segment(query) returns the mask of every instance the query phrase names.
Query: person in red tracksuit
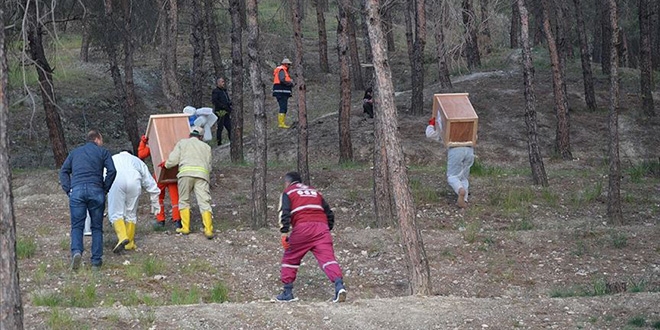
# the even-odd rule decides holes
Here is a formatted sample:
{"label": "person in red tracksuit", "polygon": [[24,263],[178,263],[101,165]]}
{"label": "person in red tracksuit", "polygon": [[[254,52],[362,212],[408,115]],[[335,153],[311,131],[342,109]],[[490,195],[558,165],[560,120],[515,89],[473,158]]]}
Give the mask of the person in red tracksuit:
{"label": "person in red tracksuit", "polygon": [[[159,226],[164,227],[165,225],[165,214],[164,201],[166,190],[168,190],[171,201],[172,211],[172,220],[176,228],[181,228],[181,220],[178,203],[179,203],[178,189],[177,182],[172,183],[156,183],[160,191],[159,197],[160,211],[156,216],[156,219]],[[144,134],[141,138],[138,148],[138,158],[143,160],[150,156],[150,149],[148,145],[148,139]]]}
{"label": "person in red tracksuit", "polygon": [[284,177],[285,187],[280,203],[280,224],[281,240],[284,251],[281,267],[281,280],[284,285],[284,290],[276,299],[283,302],[297,301],[292,292],[293,286],[300,263],[307,252],[312,251],[320,267],[334,285],[335,291],[333,302],[345,302],[347,292],[343,283],[342,272],[334,254],[332,237],[330,233],[334,224],[334,214],[319,192],[312,187],[303,184],[300,175],[296,172],[289,172]]}

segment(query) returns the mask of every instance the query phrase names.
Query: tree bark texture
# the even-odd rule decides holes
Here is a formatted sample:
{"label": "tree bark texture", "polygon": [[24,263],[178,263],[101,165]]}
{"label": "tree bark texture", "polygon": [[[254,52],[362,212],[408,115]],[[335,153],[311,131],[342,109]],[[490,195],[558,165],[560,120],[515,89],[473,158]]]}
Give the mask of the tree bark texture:
{"label": "tree bark texture", "polygon": [[318,40],[319,52],[319,60],[321,71],[325,73],[330,73],[328,61],[327,38],[326,24],[325,22],[324,7],[320,2],[325,0],[314,0],[314,4],[316,9],[316,13],[318,29],[318,34],[319,42]]}
{"label": "tree bark texture", "polygon": [[543,12],[542,7],[539,1],[530,1],[528,5],[528,11],[532,13],[532,17],[534,18],[534,30],[532,46],[535,46],[542,43],[544,37],[543,16]]}
{"label": "tree bark texture", "polygon": [[609,11],[610,9],[608,3],[609,0],[605,1],[598,1],[601,11],[601,54],[601,65],[602,73],[606,75],[610,74],[611,67],[610,58],[611,60],[610,51],[610,47],[613,47],[616,49],[616,44],[612,46],[611,42],[612,36],[612,28],[610,24],[610,15]]}
{"label": "tree bark texture", "polygon": [[222,62],[222,58],[217,37],[218,31],[216,23],[215,13],[214,0],[204,0],[204,6],[206,30],[206,34],[214,70],[214,80],[225,76],[225,70]]}
{"label": "tree bark texture", "polygon": [[[7,55],[5,49],[5,29],[0,30],[0,252],[0,281],[1,287],[0,298],[0,328],[23,330],[23,311],[16,251],[16,229],[13,205],[12,184],[12,175],[9,158],[10,147],[8,133],[9,101],[7,96],[8,76]],[[4,8],[0,5],[0,22],[4,22]]]}
{"label": "tree bark texture", "polygon": [[592,61],[595,63],[602,63],[602,28],[601,19],[602,11],[598,1],[595,6],[595,10],[594,17],[592,21],[593,28],[592,35],[592,44],[591,49],[592,53]]}
{"label": "tree bark texture", "polygon": [[467,60],[468,69],[472,70],[481,65],[477,34],[477,28],[475,12],[473,11],[472,0],[462,0],[462,13],[463,23],[466,29],[465,33],[466,47],[465,49]]}
{"label": "tree bark texture", "polygon": [[[381,130],[376,129],[374,130],[373,181],[374,212],[376,219],[376,226],[380,228],[384,228],[395,224],[396,215],[396,211],[393,194],[390,190],[386,146]],[[380,113],[379,104],[375,101],[374,108],[374,125],[380,128],[379,120],[383,120]],[[380,99],[379,92],[376,86],[373,97],[377,100]]]}
{"label": "tree bark texture", "polygon": [[653,87],[652,49],[652,35],[651,31],[652,25],[652,12],[650,8],[652,5],[649,0],[639,0],[639,5],[640,43],[640,77],[642,106],[643,114],[650,117],[655,115],[654,105],[652,93]]}
{"label": "tree bark texture", "polygon": [[585,98],[587,109],[592,112],[596,111],[596,105],[594,83],[588,46],[588,41],[581,2],[580,0],[573,0],[575,7],[575,12],[577,24],[578,37],[580,49]]}
{"label": "tree bark texture", "polygon": [[350,61],[349,54],[349,40],[348,31],[349,25],[348,8],[351,4],[350,0],[339,0],[339,23],[337,29],[337,35],[338,53],[340,72],[340,98],[338,131],[339,135],[339,163],[351,162],[353,158],[350,123],[351,109],[351,74],[349,65]]}
{"label": "tree bark texture", "polygon": [[374,72],[372,63],[373,59],[370,40],[369,39],[368,30],[366,20],[366,13],[364,5],[364,1],[360,1],[360,15],[358,15],[360,18],[362,34],[363,43],[365,54],[364,58],[365,58],[364,62],[368,64],[364,69],[364,76],[365,88],[373,87],[374,81]]}
{"label": "tree bark texture", "polygon": [[46,57],[43,45],[43,28],[42,23],[39,19],[41,14],[37,12],[37,6],[35,1],[28,1],[28,39],[30,55],[37,72],[39,84],[49,135],[55,163],[58,168],[64,163],[68,153],[63,131],[60,115],[57,109],[52,76],[53,70],[50,66]]}
{"label": "tree bark texture", "polygon": [[412,196],[408,182],[408,177],[398,130],[398,122],[394,100],[394,91],[387,52],[383,47],[385,44],[381,26],[378,0],[366,0],[369,33],[373,51],[377,88],[379,93],[377,101],[380,105],[378,115],[382,115],[382,119],[378,120],[377,130],[380,130],[383,137],[387,156],[386,158],[391,190],[395,197],[397,214],[403,244],[406,254],[411,283],[411,290],[412,294],[427,295],[432,295],[429,266],[420,231],[417,227]]}
{"label": "tree bark texture", "polygon": [[510,48],[514,49],[520,47],[520,33],[521,26],[520,28],[521,21],[519,9],[518,5],[517,0],[512,3],[512,11],[510,31]]}
{"label": "tree bark texture", "polygon": [[421,115],[425,113],[423,96],[424,84],[424,53],[427,35],[426,24],[426,17],[425,12],[426,4],[426,0],[408,0],[413,2],[414,13],[415,31],[413,49],[413,61],[411,66],[412,72],[412,77],[411,81],[412,87],[411,110],[411,114]]}
{"label": "tree bark texture", "polygon": [[386,8],[382,9],[383,13],[383,17],[382,22],[386,37],[387,47],[388,52],[396,52],[396,44],[394,36],[392,17],[392,11],[394,7],[394,3]]}
{"label": "tree bark texture", "polygon": [[198,108],[205,104],[203,95],[204,95],[203,91],[205,86],[204,81],[204,55],[205,51],[204,28],[204,17],[200,1],[202,0],[190,0],[191,29],[190,42],[193,50],[192,69],[192,75],[191,79],[192,83],[192,89],[191,93],[192,101],[192,106]]}
{"label": "tree bark texture", "polygon": [[563,73],[561,67],[559,50],[558,50],[550,23],[549,12],[550,7],[548,1],[550,0],[542,0],[543,12],[544,19],[543,23],[550,56],[553,78],[553,83],[554,105],[557,122],[555,148],[557,153],[565,160],[571,160],[572,156],[570,144],[570,123],[568,111],[568,101],[565,93]]}
{"label": "tree bark texture", "polygon": [[481,33],[483,42],[482,45],[484,47],[486,54],[490,54],[492,51],[492,42],[490,29],[489,16],[489,0],[480,0],[481,22]]}
{"label": "tree bark texture", "polygon": [[241,24],[241,14],[240,9],[245,0],[230,0],[231,34],[231,51],[232,61],[231,76],[232,82],[231,86],[232,96],[232,111],[231,118],[232,120],[230,154],[232,163],[244,163],[243,140],[243,129],[244,125],[243,108],[243,90],[244,70],[243,65],[242,34],[243,27]]}
{"label": "tree bark texture", "polygon": [[247,46],[248,56],[248,63],[253,103],[253,107],[255,127],[254,132],[255,150],[254,165],[252,177],[252,216],[254,228],[262,228],[266,226],[267,222],[267,203],[266,186],[267,164],[267,124],[264,103],[265,86],[261,78],[259,65],[260,61],[258,16],[258,0],[246,0],[248,42]]}
{"label": "tree bark texture", "polygon": [[90,44],[91,38],[90,40],[89,22],[89,18],[86,16],[81,19],[82,39],[80,53],[80,60],[84,62],[89,62],[89,50]]}
{"label": "tree bark texture", "polygon": [[653,68],[655,70],[660,70],[660,1],[654,1],[651,8],[653,8],[652,13],[653,11],[652,18],[652,27],[653,35],[657,37],[652,38],[652,50],[653,56],[652,54]]}
{"label": "tree bark texture", "polygon": [[140,140],[140,136],[137,123],[136,100],[135,86],[134,82],[133,73],[134,36],[132,25],[132,1],[128,0],[122,0],[121,4],[123,11],[123,23],[124,65],[124,79],[126,95],[126,104],[125,109],[124,122],[128,138],[132,145],[134,154],[137,154],[137,152]]}
{"label": "tree bark texture", "polygon": [[310,184],[310,177],[308,159],[308,128],[306,108],[306,86],[304,74],[303,48],[302,19],[302,0],[298,0],[292,3],[292,18],[294,37],[294,41],[296,49],[296,54],[293,65],[295,76],[296,87],[298,91],[296,94],[298,106],[298,136],[297,163],[298,171],[302,179],[305,184]]}
{"label": "tree bark texture", "polygon": [[348,18],[347,26],[348,30],[348,35],[350,60],[351,76],[354,88],[357,90],[365,90],[360,59],[359,58],[359,54],[356,33],[357,28],[355,22],[356,19],[351,8],[346,8],[346,14]]}
{"label": "tree bark texture", "polygon": [[177,1],[173,0],[162,0],[161,10],[159,23],[160,45],[159,50],[162,79],[161,84],[163,92],[167,100],[167,105],[170,112],[174,113],[182,111],[184,106],[182,90],[178,81],[177,72],[177,52],[172,50],[177,50],[178,22],[178,10]]}
{"label": "tree bark texture", "polygon": [[414,42],[414,31],[413,33],[414,25],[413,19],[414,5],[414,0],[406,0],[405,4],[404,15],[404,19],[406,31],[405,33],[407,49],[408,58],[411,65],[411,67],[414,60],[413,56]]}
{"label": "tree bark texture", "polygon": [[435,31],[434,35],[436,43],[436,47],[438,64],[438,78],[443,89],[452,89],[453,87],[451,82],[449,70],[447,62],[447,48],[445,42],[444,30],[445,22],[447,19],[447,6],[443,1],[439,1],[440,3],[436,2],[434,6],[435,26]]}
{"label": "tree bark texture", "polygon": [[560,53],[560,57],[563,63],[568,59],[574,59],[574,55],[573,46],[571,42],[571,31],[573,25],[567,22],[572,22],[573,20],[570,14],[569,2],[565,0],[554,0],[553,3],[555,8],[556,16],[554,21],[554,25],[557,31],[556,40]]}
{"label": "tree bark texture", "polygon": [[525,99],[526,103],[525,114],[525,121],[527,129],[528,154],[533,180],[536,185],[548,186],[547,176],[539,147],[538,141],[536,109],[536,102],[534,86],[534,70],[529,39],[529,15],[525,5],[525,0],[516,0],[521,25],[520,30],[520,41],[522,48],[522,60],[525,91]]}
{"label": "tree bark texture", "polygon": [[[619,96],[618,73],[618,56],[616,48],[618,33],[610,33],[610,40],[602,40],[609,43],[610,80],[608,125],[609,135],[609,146],[608,150],[609,170],[608,200],[607,207],[607,215],[611,224],[618,225],[623,225],[620,189],[621,173],[619,151],[618,118]],[[609,0],[603,5],[608,7],[608,13],[609,27],[610,31],[617,31],[618,29],[616,0]]]}

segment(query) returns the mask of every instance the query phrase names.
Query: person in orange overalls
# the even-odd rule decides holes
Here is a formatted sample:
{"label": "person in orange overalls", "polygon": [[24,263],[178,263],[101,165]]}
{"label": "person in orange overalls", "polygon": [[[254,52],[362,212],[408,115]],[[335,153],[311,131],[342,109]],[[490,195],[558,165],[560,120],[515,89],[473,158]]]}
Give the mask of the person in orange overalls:
{"label": "person in orange overalls", "polygon": [[[173,182],[174,183],[157,183],[157,185],[160,190],[159,199],[160,211],[156,216],[157,224],[163,228],[165,225],[165,215],[164,200],[166,191],[169,191],[172,208],[172,220],[176,228],[181,228],[181,218],[179,210],[179,199],[177,183]],[[143,160],[150,156],[150,149],[148,145],[148,139],[144,134],[141,138],[138,149],[138,158]]]}

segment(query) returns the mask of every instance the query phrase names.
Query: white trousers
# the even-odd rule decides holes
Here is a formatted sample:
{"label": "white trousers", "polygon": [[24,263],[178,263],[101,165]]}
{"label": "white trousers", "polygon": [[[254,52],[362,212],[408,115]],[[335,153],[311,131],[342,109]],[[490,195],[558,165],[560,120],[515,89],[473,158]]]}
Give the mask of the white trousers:
{"label": "white trousers", "polygon": [[464,188],[466,192],[465,197],[465,201],[468,201],[469,180],[470,169],[474,162],[474,153],[472,147],[453,147],[448,149],[447,164],[447,179],[449,184],[455,192],[458,194],[460,188]]}
{"label": "white trousers", "polygon": [[126,178],[118,174],[108,194],[108,214],[110,222],[113,223],[119,218],[132,223],[136,223],[137,217],[137,209],[138,199],[141,192],[141,184],[139,180],[135,180],[135,178]]}

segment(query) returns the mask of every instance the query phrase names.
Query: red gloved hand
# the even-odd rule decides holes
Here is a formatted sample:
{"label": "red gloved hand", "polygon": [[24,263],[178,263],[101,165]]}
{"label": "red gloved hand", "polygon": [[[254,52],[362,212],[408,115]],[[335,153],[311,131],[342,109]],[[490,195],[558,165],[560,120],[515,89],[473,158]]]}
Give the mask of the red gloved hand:
{"label": "red gloved hand", "polygon": [[284,235],[282,235],[281,238],[281,244],[284,249],[285,250],[289,249],[290,245],[289,243],[288,236]]}
{"label": "red gloved hand", "polygon": [[435,117],[432,117],[429,121],[429,125],[435,126],[436,122]]}
{"label": "red gloved hand", "polygon": [[158,163],[158,167],[163,168],[165,168],[165,161],[161,162],[159,165]]}
{"label": "red gloved hand", "polygon": [[141,142],[145,143],[146,145],[148,142],[148,138],[144,135],[142,135],[141,138]]}

